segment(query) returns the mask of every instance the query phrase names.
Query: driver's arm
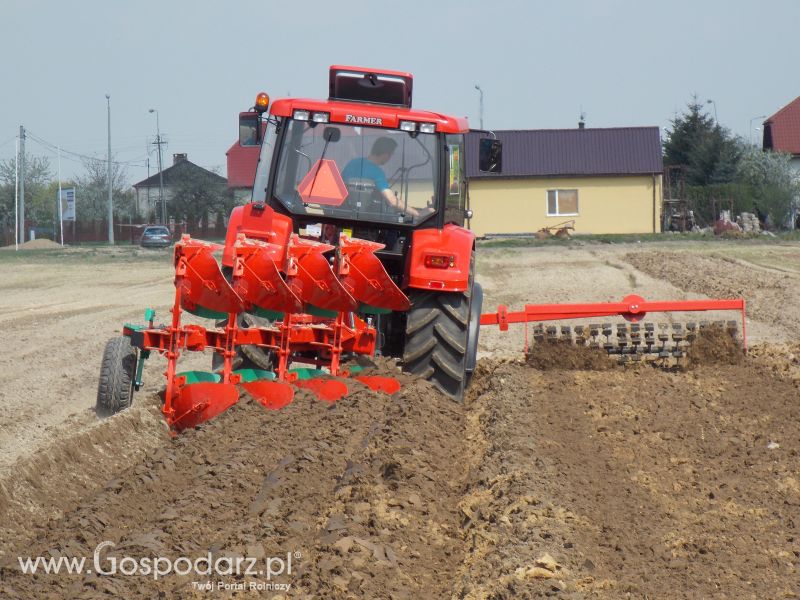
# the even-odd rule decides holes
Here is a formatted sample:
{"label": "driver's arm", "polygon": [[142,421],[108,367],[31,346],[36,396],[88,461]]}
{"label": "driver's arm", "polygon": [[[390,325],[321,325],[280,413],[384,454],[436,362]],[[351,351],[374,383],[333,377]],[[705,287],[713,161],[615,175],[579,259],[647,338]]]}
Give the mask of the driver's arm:
{"label": "driver's arm", "polygon": [[[403,212],[403,207],[400,201],[395,194],[391,188],[387,188],[381,192],[383,196],[390,206],[394,208],[399,212]],[[414,217],[418,216],[419,214],[418,210],[413,207],[409,206],[405,212],[410,215]]]}

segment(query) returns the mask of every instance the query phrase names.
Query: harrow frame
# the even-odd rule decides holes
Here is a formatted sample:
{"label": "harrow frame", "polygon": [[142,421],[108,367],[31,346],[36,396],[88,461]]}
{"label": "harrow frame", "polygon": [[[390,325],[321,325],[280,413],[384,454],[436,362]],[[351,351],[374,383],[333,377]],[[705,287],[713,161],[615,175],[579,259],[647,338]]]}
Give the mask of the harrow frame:
{"label": "harrow frame", "polygon": [[526,304],[522,311],[509,312],[505,305],[499,305],[496,313],[483,313],[479,322],[482,326],[497,325],[501,331],[508,331],[510,323],[524,323],[525,354],[529,354],[529,339],[528,324],[570,319],[619,316],[632,323],[639,323],[648,313],[724,311],[740,311],[743,350],[747,352],[746,319],[746,304],[744,299],[710,299],[671,301],[648,301],[637,295],[628,295],[619,302],[567,304]]}

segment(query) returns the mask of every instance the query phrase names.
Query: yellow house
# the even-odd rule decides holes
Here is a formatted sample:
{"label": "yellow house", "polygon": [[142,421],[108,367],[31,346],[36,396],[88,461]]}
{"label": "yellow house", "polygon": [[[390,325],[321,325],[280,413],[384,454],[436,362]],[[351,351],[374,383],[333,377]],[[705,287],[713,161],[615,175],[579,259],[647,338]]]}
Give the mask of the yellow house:
{"label": "yellow house", "polygon": [[517,130],[495,131],[497,138],[503,142],[502,172],[496,175],[478,171],[477,151],[479,134],[473,133],[468,136],[468,167],[470,206],[474,215],[470,223],[471,229],[481,236],[496,234],[527,234],[573,220],[576,234],[647,233],[661,232],[662,167],[661,143],[658,127],[642,127],[591,129],[580,127],[568,130]]}

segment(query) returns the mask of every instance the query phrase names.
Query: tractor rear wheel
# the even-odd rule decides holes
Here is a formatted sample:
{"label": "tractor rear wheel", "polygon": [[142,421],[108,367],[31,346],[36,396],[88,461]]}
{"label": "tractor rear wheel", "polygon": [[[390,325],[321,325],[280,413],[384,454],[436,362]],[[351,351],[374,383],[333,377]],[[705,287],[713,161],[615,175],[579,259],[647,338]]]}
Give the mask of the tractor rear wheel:
{"label": "tractor rear wheel", "polygon": [[[271,371],[274,367],[273,353],[255,345],[242,345],[236,347],[236,354],[233,358],[233,370],[250,368]],[[237,323],[240,328],[267,326],[273,324],[270,320],[247,313],[240,313],[237,317]],[[212,357],[212,371],[219,373],[223,368],[223,357],[215,352]],[[225,328],[227,321],[218,321],[216,326]]]}
{"label": "tractor rear wheel", "polygon": [[467,359],[470,315],[471,291],[460,293],[432,292],[413,289],[409,294],[412,306],[407,315],[405,348],[403,355],[404,370],[427,379],[442,392],[458,401],[462,401],[467,379],[466,366]]}
{"label": "tractor rear wheel", "polygon": [[137,362],[137,349],[132,346],[128,337],[121,336],[110,339],[105,348],[101,365],[96,404],[96,413],[101,416],[109,416],[130,407],[132,403]]}

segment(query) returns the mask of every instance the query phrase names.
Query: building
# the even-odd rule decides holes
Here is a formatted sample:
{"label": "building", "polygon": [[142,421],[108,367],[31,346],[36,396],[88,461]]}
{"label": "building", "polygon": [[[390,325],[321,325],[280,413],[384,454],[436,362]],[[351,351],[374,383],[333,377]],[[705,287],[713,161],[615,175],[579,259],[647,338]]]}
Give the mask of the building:
{"label": "building", "polygon": [[176,185],[187,180],[198,180],[223,186],[227,185],[227,180],[223,177],[199,166],[188,160],[188,155],[184,153],[173,154],[173,164],[161,172],[161,177],[157,173],[137,183],[133,184],[137,213],[150,222],[158,221],[161,213],[159,205],[159,189],[163,178],[164,201],[168,204]]}
{"label": "building", "polygon": [[478,140],[486,134],[469,133],[467,143],[467,175],[469,179],[470,207],[474,213],[470,227],[480,236],[495,234],[527,234],[568,221],[574,221],[575,232],[587,234],[660,232],[661,228],[662,175],[663,167],[659,127],[584,128],[582,124],[576,129],[495,131],[497,138],[503,142],[502,174],[481,173],[478,169]]}
{"label": "building", "polygon": [[795,171],[800,174],[800,97],[798,97],[770,117],[764,122],[763,137],[763,149],[768,150],[787,153],[791,155],[791,164]]}
{"label": "building", "polygon": [[[764,122],[763,137],[763,149],[778,152],[783,152],[790,155],[790,165],[796,175],[800,178],[800,97],[798,97],[770,117]],[[792,229],[800,228],[800,197],[795,196],[791,205],[788,226]]]}
{"label": "building", "polygon": [[227,184],[232,193],[237,204],[243,204],[250,201],[254,179],[260,151],[260,146],[242,146],[238,140],[226,151],[227,165]]}

